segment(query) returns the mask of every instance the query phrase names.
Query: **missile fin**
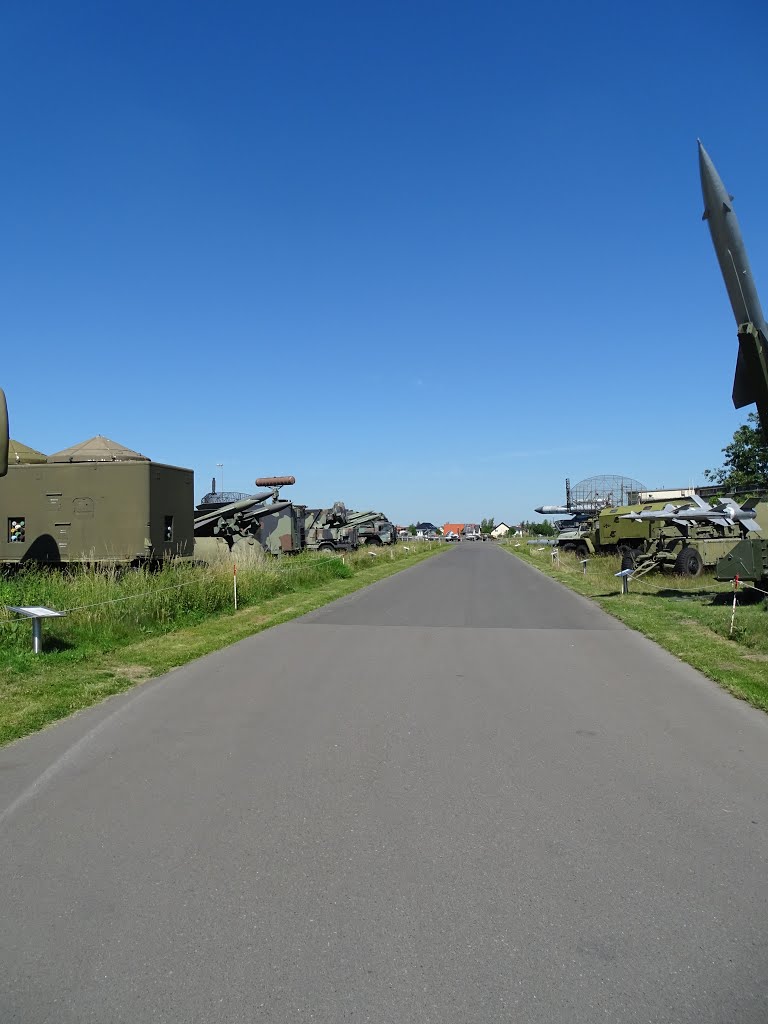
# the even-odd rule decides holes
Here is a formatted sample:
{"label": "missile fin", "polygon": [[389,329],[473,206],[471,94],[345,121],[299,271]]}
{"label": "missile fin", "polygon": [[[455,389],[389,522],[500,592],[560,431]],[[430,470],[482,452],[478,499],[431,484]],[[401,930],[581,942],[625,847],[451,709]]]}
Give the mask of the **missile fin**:
{"label": "missile fin", "polygon": [[710,216],[710,212],[708,208],[705,208],[702,214],[702,215],[701,219],[704,221],[709,220]]}
{"label": "missile fin", "polygon": [[745,358],[741,348],[738,353],[733,385],[732,398],[734,407],[738,409],[753,403],[756,401],[754,390],[754,384],[749,373]]}

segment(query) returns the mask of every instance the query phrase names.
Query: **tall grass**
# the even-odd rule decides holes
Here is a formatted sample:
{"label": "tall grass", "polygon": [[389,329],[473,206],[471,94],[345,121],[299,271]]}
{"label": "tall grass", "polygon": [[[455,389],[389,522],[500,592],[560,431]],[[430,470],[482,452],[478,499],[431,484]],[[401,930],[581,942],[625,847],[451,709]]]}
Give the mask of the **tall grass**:
{"label": "tall grass", "polygon": [[[45,621],[44,633],[47,648],[109,649],[142,636],[170,631],[233,608],[233,565],[231,557],[220,557],[207,564],[171,561],[158,570],[143,569],[127,570],[104,566],[78,566],[63,570],[38,567],[26,567],[0,577],[0,648],[8,652],[25,651],[30,647],[29,623],[15,618],[4,606],[40,605],[67,612],[65,617]],[[326,582],[363,572],[377,559],[400,560],[409,555],[402,544],[393,548],[361,549],[342,558],[328,553],[303,553],[295,557],[268,558],[258,549],[237,553],[238,607],[249,607],[281,594],[322,586]]]}

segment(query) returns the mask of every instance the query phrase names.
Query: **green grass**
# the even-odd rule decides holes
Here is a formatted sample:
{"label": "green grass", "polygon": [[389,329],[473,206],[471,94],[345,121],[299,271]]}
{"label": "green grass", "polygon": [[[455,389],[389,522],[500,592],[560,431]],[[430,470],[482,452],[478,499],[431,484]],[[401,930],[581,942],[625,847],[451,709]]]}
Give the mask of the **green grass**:
{"label": "green grass", "polygon": [[[276,624],[298,616],[440,552],[446,545],[416,543],[388,548],[364,549],[341,558],[312,553],[276,560],[257,558],[249,565],[238,563],[238,611],[234,612],[231,562],[208,567],[177,563],[157,572],[80,569],[69,573],[32,569],[0,579],[0,745],[19,738],[71,713]],[[36,657],[31,650],[31,628],[28,620],[15,620],[3,606],[32,604],[70,610],[65,618],[48,620],[44,625],[44,653]]]}
{"label": "green grass", "polygon": [[613,576],[620,568],[618,556],[597,556],[589,560],[585,576],[579,560],[573,555],[561,553],[559,566],[552,564],[551,547],[530,547],[523,541],[504,544],[508,550],[574,590],[594,600],[605,610],[632,628],[638,630],[681,659],[694,667],[736,696],[768,712],[768,609],[754,591],[740,591],[733,633],[730,632],[733,594],[729,584],[719,583],[708,573],[696,579],[654,574],[630,581],[630,594],[621,595],[621,580]]}

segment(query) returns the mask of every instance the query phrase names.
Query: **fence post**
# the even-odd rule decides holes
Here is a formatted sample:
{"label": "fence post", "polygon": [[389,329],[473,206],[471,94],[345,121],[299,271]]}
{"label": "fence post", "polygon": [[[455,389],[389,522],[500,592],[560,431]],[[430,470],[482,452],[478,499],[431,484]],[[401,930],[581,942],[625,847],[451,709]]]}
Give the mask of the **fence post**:
{"label": "fence post", "polygon": [[734,627],[737,601],[737,594],[739,582],[739,577],[736,573],[733,584],[733,596],[732,613],[730,625],[729,635],[732,635]]}
{"label": "fence post", "polygon": [[237,582],[237,572],[236,563],[233,563],[233,581],[234,603],[234,608],[236,612],[238,607]]}
{"label": "fence post", "polygon": [[626,569],[614,574],[616,577],[620,577],[622,581],[622,594],[625,595],[629,593],[629,589],[628,582],[633,572],[633,569]]}

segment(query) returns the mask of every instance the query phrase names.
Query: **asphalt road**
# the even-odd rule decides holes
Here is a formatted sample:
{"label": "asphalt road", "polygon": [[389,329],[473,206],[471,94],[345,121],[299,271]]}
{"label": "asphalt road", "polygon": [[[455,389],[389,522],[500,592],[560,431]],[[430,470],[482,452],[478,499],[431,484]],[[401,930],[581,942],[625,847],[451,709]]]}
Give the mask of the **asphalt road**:
{"label": "asphalt road", "polygon": [[295,622],[265,632],[0,751],[0,1021],[55,1024],[287,1022],[475,1022],[763,1024],[768,1020],[768,806],[766,779],[768,721],[651,644],[495,546],[465,544]]}

